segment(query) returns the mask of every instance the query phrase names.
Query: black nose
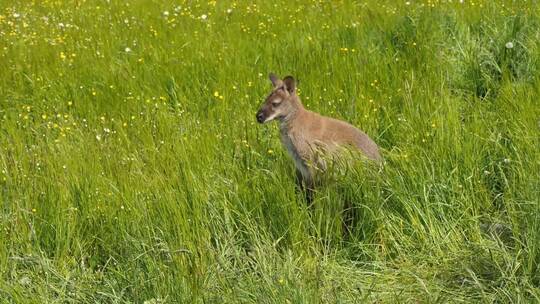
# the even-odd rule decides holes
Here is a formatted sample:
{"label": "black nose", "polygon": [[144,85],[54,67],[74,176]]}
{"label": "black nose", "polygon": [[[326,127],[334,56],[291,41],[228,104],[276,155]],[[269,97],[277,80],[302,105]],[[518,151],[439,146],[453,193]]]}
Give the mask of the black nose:
{"label": "black nose", "polygon": [[263,123],[264,121],[264,116],[262,112],[258,112],[256,115],[257,120],[259,123]]}

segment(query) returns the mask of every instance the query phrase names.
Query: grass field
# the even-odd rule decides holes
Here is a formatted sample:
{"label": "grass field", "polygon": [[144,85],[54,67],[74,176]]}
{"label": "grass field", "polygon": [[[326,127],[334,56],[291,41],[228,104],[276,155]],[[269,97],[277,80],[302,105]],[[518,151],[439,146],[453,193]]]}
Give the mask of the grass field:
{"label": "grass field", "polygon": [[[448,303],[540,303],[540,6],[534,1],[235,1],[18,1],[0,1],[0,303]],[[299,94],[308,109],[351,122],[369,134],[382,148],[386,166],[380,171],[360,165],[318,190],[312,211],[295,185],[294,166],[280,142],[277,124],[257,125],[254,114],[271,88],[267,73],[292,74],[299,80]],[[357,208],[351,235],[343,237],[340,211],[347,200]]]}

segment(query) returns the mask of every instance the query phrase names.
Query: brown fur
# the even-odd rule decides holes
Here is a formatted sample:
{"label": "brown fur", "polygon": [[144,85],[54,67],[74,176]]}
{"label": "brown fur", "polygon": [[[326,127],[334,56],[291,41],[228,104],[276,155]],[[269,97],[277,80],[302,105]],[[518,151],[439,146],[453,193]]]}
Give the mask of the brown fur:
{"label": "brown fur", "polygon": [[314,180],[318,172],[326,170],[326,165],[320,154],[339,154],[340,147],[352,147],[362,152],[367,158],[378,162],[382,160],[377,144],[367,135],[355,127],[343,121],[327,117],[305,109],[296,93],[294,77],[288,76],[281,80],[271,73],[270,78],[273,84],[274,88],[261,107],[257,114],[257,119],[261,124],[277,119],[280,123],[281,140],[293,159],[298,172],[306,186],[311,189],[314,185]]}

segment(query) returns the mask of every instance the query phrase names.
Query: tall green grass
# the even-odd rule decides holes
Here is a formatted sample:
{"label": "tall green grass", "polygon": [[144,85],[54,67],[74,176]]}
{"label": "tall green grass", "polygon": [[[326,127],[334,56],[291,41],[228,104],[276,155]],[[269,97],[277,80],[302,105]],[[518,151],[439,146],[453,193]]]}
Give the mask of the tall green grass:
{"label": "tall green grass", "polygon": [[[449,1],[334,1],[217,1],[2,1],[0,5],[0,301],[4,303],[212,303],[507,302],[526,303],[540,301],[540,29],[540,12],[535,2]],[[293,164],[281,146],[276,125],[256,125],[254,114],[270,88],[267,73],[293,74],[299,81],[299,94],[307,108],[355,124],[376,140],[384,150],[385,166],[380,170],[359,164],[318,190],[311,210],[295,186]],[[353,205],[351,233],[342,232],[343,207]]]}

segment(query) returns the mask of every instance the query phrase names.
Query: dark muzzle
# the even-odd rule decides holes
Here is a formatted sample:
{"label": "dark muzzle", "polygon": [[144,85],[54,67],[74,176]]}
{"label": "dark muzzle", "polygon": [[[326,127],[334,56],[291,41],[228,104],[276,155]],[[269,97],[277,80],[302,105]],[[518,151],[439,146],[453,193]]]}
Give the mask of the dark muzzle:
{"label": "dark muzzle", "polygon": [[265,116],[262,111],[258,111],[256,115],[256,118],[259,123],[263,123],[265,120]]}

